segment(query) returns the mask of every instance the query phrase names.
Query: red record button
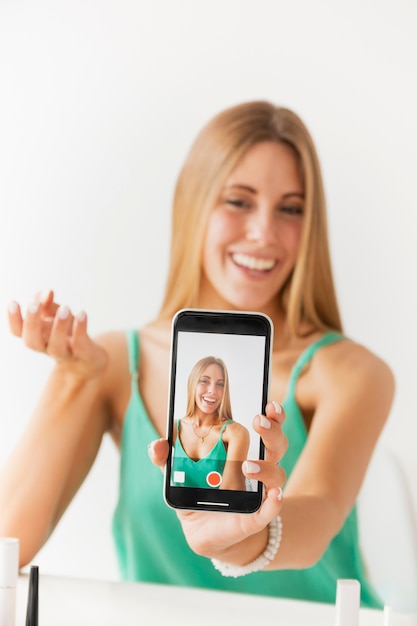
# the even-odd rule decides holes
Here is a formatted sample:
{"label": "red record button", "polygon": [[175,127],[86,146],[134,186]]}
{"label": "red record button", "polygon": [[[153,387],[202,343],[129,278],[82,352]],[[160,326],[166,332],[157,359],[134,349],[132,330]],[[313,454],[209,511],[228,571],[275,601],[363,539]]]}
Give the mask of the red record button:
{"label": "red record button", "polygon": [[206,476],[206,480],[207,484],[211,487],[217,487],[221,484],[222,480],[222,477],[220,473],[216,471],[212,471]]}

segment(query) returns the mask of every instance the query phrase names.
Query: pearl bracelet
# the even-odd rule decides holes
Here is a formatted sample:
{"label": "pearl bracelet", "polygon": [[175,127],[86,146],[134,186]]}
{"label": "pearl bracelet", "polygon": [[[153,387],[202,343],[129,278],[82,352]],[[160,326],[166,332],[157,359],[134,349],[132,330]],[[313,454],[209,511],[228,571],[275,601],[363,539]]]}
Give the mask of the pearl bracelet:
{"label": "pearl bracelet", "polygon": [[281,517],[277,515],[269,524],[268,529],[269,527],[268,543],[263,553],[254,560],[246,565],[241,566],[225,563],[216,559],[211,559],[214,568],[220,572],[223,576],[236,578],[242,576],[261,570],[272,561],[277,553],[281,543],[283,526]]}

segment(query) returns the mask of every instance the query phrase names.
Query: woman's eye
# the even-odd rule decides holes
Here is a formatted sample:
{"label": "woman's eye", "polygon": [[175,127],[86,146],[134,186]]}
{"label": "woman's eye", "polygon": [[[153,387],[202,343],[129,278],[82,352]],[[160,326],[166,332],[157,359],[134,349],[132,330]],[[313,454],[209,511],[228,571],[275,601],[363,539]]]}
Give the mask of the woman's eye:
{"label": "woman's eye", "polygon": [[289,215],[299,216],[303,215],[303,208],[299,206],[296,206],[287,205],[280,207],[280,212],[282,212]]}
{"label": "woman's eye", "polygon": [[221,388],[224,388],[224,384],[223,382],[219,382],[218,384],[217,382],[217,386]]}
{"label": "woman's eye", "polygon": [[241,199],[233,198],[227,198],[226,200],[226,204],[234,207],[241,208],[249,208],[250,206],[249,202],[246,201]]}
{"label": "woman's eye", "polygon": [[208,379],[200,379],[199,383],[200,382],[202,384],[208,384],[209,380],[208,382]]}

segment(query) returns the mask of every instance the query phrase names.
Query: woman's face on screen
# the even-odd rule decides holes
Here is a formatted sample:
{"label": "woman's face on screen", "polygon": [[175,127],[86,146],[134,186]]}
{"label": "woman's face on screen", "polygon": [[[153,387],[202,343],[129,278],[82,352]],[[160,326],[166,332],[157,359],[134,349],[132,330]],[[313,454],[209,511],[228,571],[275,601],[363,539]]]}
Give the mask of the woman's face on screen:
{"label": "woman's face on screen", "polygon": [[209,364],[203,371],[198,380],[195,395],[195,404],[202,413],[207,414],[217,414],[223,396],[225,383],[224,374],[222,368],[216,364]]}

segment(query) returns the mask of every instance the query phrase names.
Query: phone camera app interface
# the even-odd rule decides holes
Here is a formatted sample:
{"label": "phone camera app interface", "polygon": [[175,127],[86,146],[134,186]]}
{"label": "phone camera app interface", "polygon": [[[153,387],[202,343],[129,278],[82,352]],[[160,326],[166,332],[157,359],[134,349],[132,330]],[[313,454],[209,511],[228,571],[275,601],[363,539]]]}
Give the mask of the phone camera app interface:
{"label": "phone camera app interface", "polygon": [[262,409],[265,349],[265,336],[179,331],[177,341],[177,359],[174,402],[173,442],[170,485],[177,487],[250,491],[256,491],[258,487],[257,481],[246,479],[242,472],[242,462],[249,458],[254,459],[259,458],[259,437],[252,428],[252,420]]}

